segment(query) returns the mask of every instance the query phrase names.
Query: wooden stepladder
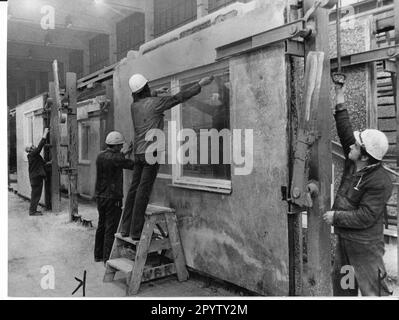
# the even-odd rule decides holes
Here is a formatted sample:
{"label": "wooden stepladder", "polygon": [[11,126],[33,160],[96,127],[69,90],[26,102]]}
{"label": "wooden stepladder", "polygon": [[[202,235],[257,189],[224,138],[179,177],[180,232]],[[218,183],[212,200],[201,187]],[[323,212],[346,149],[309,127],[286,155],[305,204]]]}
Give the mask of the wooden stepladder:
{"label": "wooden stepladder", "polygon": [[[176,274],[179,281],[183,281],[187,280],[189,276],[186,267],[185,259],[177,226],[177,222],[175,211],[169,208],[149,205],[146,210],[144,227],[139,241],[135,241],[130,238],[124,238],[120,233],[121,223],[120,221],[109,260],[106,263],[106,269],[103,281],[108,282],[114,281],[116,274],[121,273],[126,279],[126,292],[128,296],[137,294],[141,283],[171,275]],[[169,251],[171,259],[164,255]]]}

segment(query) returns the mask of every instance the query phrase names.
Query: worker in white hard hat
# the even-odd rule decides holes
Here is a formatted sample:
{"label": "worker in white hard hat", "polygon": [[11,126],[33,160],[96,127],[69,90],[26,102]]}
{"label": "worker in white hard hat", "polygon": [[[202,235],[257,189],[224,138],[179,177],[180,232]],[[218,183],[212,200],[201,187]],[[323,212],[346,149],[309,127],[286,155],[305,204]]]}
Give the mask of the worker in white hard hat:
{"label": "worker in white hard hat", "polygon": [[31,195],[29,213],[30,216],[41,216],[42,214],[37,208],[42,194],[43,182],[46,177],[46,162],[40,154],[46,142],[46,139],[49,132],[49,128],[45,128],[43,134],[42,138],[40,142],[37,147],[33,145],[26,146],[25,151],[27,153],[28,163],[29,176],[31,187]]}
{"label": "worker in white hard hat", "polygon": [[[382,165],[382,161],[389,148],[388,140],[383,132],[373,129],[353,132],[345,102],[343,86],[345,82],[342,78],[336,85],[336,104],[335,117],[338,135],[346,157],[343,175],[332,210],[325,213],[323,217],[326,222],[333,225],[337,240],[332,277],[333,283],[333,292],[335,296],[357,296],[359,288],[362,296],[385,296],[391,293],[385,280],[386,272],[383,259],[384,251],[384,228],[383,221],[387,203],[391,195],[393,187],[390,177]],[[354,279],[348,279],[351,275],[349,270],[353,270]]]}
{"label": "worker in white hard hat", "polygon": [[132,170],[134,166],[134,161],[125,157],[131,153],[133,148],[132,144],[123,148],[125,141],[123,136],[120,132],[114,131],[108,134],[105,141],[107,148],[98,155],[96,162],[96,177],[95,194],[97,202],[97,206],[99,215],[98,225],[95,238],[95,242],[94,257],[96,262],[107,261],[111,251],[115,234],[119,223],[122,211],[123,187],[123,169],[127,169]]}
{"label": "worker in white hard hat", "polygon": [[135,138],[134,145],[135,161],[135,165],[132,182],[126,198],[122,219],[121,228],[122,237],[130,237],[135,240],[140,239],[141,234],[144,223],[144,216],[159,168],[159,163],[148,163],[146,155],[148,148],[153,142],[146,140],[146,134],[152,129],[164,130],[164,112],[200,93],[202,87],[208,85],[213,81],[213,77],[205,77],[187,89],[182,91],[175,95],[153,96],[149,87],[148,81],[143,75],[135,74],[129,80],[129,86],[131,90],[133,98],[133,102],[131,106],[131,111],[134,128]]}

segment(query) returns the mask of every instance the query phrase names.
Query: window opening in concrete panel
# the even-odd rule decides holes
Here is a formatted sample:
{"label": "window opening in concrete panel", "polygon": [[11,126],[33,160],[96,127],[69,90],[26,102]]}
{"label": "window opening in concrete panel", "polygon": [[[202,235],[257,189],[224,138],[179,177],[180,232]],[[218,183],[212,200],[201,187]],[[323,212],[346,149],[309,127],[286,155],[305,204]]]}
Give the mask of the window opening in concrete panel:
{"label": "window opening in concrete panel", "polygon": [[88,163],[90,162],[89,157],[90,135],[90,125],[84,122],[80,122],[82,123],[79,123],[79,137],[80,153],[79,162],[82,163]]}
{"label": "window opening in concrete panel", "polygon": [[[197,137],[197,164],[193,164],[189,163],[182,166],[181,175],[182,180],[191,178],[204,180],[225,180],[229,181],[231,177],[230,153],[226,154],[225,150],[230,150],[230,141],[229,136],[219,137],[217,145],[213,145],[211,140],[206,133],[213,129],[219,133],[230,129],[230,104],[229,75],[227,70],[215,76],[215,79],[211,85],[202,88],[201,93],[182,104],[181,111],[180,127],[183,129],[193,129]],[[208,141],[207,149],[208,151],[206,164],[201,163],[201,141]],[[181,91],[192,85],[194,79],[182,80]],[[218,154],[218,162],[212,161],[212,150]],[[194,81],[198,81],[202,76],[197,78]],[[186,156],[189,156],[187,151]]]}

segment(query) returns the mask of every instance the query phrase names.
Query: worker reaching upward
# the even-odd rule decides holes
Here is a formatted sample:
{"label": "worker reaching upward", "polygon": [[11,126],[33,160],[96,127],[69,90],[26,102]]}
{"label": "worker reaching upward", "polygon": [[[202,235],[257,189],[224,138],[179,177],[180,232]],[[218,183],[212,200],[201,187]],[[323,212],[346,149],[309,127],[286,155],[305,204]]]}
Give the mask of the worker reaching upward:
{"label": "worker reaching upward", "polygon": [[[393,187],[389,176],[382,166],[382,160],[388,150],[388,139],[381,131],[373,129],[353,132],[345,102],[343,85],[344,80],[340,83],[336,82],[336,96],[335,119],[338,133],[346,158],[342,180],[336,196],[332,211],[325,213],[323,217],[326,222],[333,225],[338,240],[335,251],[333,274],[333,292],[335,296],[358,296],[358,288],[363,296],[369,296],[390,295],[389,290],[385,280],[386,274],[383,258],[384,252],[384,233],[383,218],[387,203],[391,195]],[[344,287],[342,279],[349,273],[341,268],[347,266],[353,267],[355,278],[355,286],[351,288]]]}
{"label": "worker reaching upward", "polygon": [[43,214],[37,209],[42,193],[43,185],[43,181],[46,177],[46,163],[40,154],[46,142],[47,136],[49,132],[49,128],[45,128],[43,134],[42,138],[38,146],[31,145],[26,147],[25,151],[27,154],[29,170],[29,176],[31,187],[31,195],[29,213],[30,216],[40,216]]}
{"label": "worker reaching upward", "polygon": [[133,97],[133,102],[131,106],[131,113],[134,127],[135,137],[134,147],[135,157],[135,166],[133,172],[132,182],[126,198],[125,204],[122,217],[121,232],[122,236],[126,237],[130,236],[134,240],[140,239],[141,233],[144,223],[144,216],[155,180],[159,169],[159,163],[152,164],[147,162],[146,157],[147,149],[153,142],[145,139],[147,133],[152,129],[164,130],[164,112],[169,109],[177,105],[182,103],[201,92],[201,87],[208,85],[213,81],[213,77],[205,77],[189,88],[175,95],[158,97],[152,95],[147,79],[142,74],[135,74],[129,79],[129,84]]}

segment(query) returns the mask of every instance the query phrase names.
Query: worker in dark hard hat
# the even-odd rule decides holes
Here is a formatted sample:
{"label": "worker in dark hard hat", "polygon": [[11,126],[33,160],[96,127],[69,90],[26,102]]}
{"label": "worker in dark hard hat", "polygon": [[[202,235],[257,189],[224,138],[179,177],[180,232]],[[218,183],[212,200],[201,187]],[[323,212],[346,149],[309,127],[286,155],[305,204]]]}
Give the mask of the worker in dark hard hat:
{"label": "worker in dark hard hat", "polygon": [[42,138],[38,146],[31,145],[26,147],[25,150],[27,154],[29,170],[29,176],[31,187],[31,198],[29,212],[29,216],[40,216],[43,214],[37,209],[42,193],[43,185],[43,181],[46,177],[46,173],[45,169],[46,163],[40,154],[46,142],[46,139],[49,132],[49,128],[45,128]]}
{"label": "worker in dark hard hat", "polygon": [[[189,88],[175,95],[158,97],[152,95],[147,79],[142,74],[135,74],[129,80],[129,84],[133,97],[133,102],[131,106],[131,111],[135,135],[134,147],[135,159],[135,166],[131,185],[126,198],[122,219],[122,226],[121,230],[122,236],[129,236],[134,240],[140,239],[141,234],[144,223],[144,216],[149,200],[154,182],[158,173],[159,163],[151,163],[147,162],[146,157],[147,149],[153,142],[145,139],[147,133],[152,129],[158,129],[163,130],[164,122],[164,112],[200,93],[202,87],[208,85],[213,81],[213,77],[206,77],[202,79]],[[164,150],[157,150],[161,152]]]}
{"label": "worker in dark hard hat", "polygon": [[134,166],[134,161],[124,157],[132,152],[132,144],[123,150],[123,146],[125,142],[123,135],[117,131],[113,131],[108,134],[105,141],[107,148],[98,155],[96,162],[96,168],[97,172],[95,190],[95,194],[97,202],[97,206],[99,215],[98,225],[95,238],[95,243],[94,256],[96,262],[107,261],[111,252],[115,232],[116,234],[122,211],[123,187],[123,169],[128,169],[132,170]]}
{"label": "worker in dark hard hat", "polygon": [[[384,233],[383,218],[387,203],[391,195],[393,187],[390,177],[383,167],[381,162],[389,147],[388,140],[383,132],[373,129],[353,132],[345,104],[343,85],[344,81],[336,84],[336,106],[335,117],[338,134],[346,157],[343,177],[334,202],[333,211],[329,211],[322,216],[326,222],[333,225],[338,241],[336,246],[333,273],[333,292],[335,296],[358,296],[358,288],[363,296],[370,296],[389,295],[390,291],[385,280],[386,272],[383,260],[384,250]],[[354,278],[351,285],[350,272],[354,273]]]}

